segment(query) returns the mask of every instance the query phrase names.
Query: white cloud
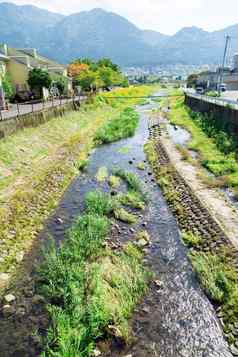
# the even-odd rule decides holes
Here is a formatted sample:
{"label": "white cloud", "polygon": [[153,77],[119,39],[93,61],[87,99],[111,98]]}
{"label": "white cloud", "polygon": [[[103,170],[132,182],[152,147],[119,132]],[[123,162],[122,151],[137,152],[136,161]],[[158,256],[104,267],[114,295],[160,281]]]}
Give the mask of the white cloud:
{"label": "white cloud", "polygon": [[58,0],[12,0],[18,4],[30,3],[40,7],[66,14],[77,12],[84,10],[89,10],[96,7],[100,7],[107,10],[115,12],[126,17],[140,27],[157,30],[166,33],[173,33],[185,26],[198,26],[208,30],[219,29],[233,24],[237,22],[238,0],[226,0],[225,2],[216,0],[139,0],[135,1],[121,0]]}

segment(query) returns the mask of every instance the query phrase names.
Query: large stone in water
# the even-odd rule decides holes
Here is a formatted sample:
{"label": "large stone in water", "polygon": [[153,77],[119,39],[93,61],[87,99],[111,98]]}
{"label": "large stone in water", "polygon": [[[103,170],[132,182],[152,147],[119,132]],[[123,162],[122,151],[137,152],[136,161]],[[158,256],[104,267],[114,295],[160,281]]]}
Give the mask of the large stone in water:
{"label": "large stone in water", "polygon": [[8,295],[4,296],[5,301],[9,303],[14,301],[16,298],[13,294],[6,294]]}

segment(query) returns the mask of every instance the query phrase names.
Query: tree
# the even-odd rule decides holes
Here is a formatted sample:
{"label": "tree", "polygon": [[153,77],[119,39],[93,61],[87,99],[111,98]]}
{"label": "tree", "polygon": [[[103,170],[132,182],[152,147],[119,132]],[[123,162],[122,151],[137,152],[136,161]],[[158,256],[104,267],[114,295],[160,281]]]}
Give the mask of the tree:
{"label": "tree", "polygon": [[192,74],[188,76],[187,81],[187,86],[188,88],[192,88],[196,87],[198,79],[198,75],[196,74]]}
{"label": "tree", "polygon": [[6,99],[11,99],[11,97],[12,97],[14,93],[14,89],[13,88],[12,83],[9,76],[6,73],[2,78],[2,84],[4,92]]}
{"label": "tree", "polygon": [[73,77],[73,78],[79,75],[80,73],[89,69],[89,65],[87,64],[86,64],[79,62],[75,62],[71,64],[68,67],[68,72],[69,76]]}
{"label": "tree", "polygon": [[93,87],[98,88],[108,88],[112,86],[121,85],[123,84],[126,85],[125,78],[120,71],[118,66],[111,61],[111,60],[107,58],[103,58],[97,62],[95,62],[87,58],[78,59],[69,65],[68,70],[69,75],[73,77],[75,85],[80,85],[83,90],[88,90]]}
{"label": "tree", "polygon": [[118,72],[119,72],[119,68],[118,65],[114,64],[109,58],[103,58],[97,62],[97,66],[100,67],[104,67],[111,68],[113,71]]}
{"label": "tree", "polygon": [[64,94],[67,88],[65,87],[67,87],[67,83],[66,79],[65,79],[62,77],[60,78],[55,81],[54,82],[55,86],[58,88],[60,95]]}
{"label": "tree", "polygon": [[43,87],[47,88],[48,89],[50,88],[52,81],[49,72],[40,68],[34,68],[29,72],[28,83],[31,89],[31,90],[36,91],[41,97]]}
{"label": "tree", "polygon": [[75,78],[74,83],[77,85],[81,86],[82,89],[86,91],[89,91],[95,83],[96,79],[96,74],[92,71],[88,69],[89,70],[83,71],[78,75]]}
{"label": "tree", "polygon": [[109,88],[108,87],[112,86],[113,83],[112,72],[111,68],[104,67],[99,70],[99,76],[103,84],[104,89],[105,88]]}

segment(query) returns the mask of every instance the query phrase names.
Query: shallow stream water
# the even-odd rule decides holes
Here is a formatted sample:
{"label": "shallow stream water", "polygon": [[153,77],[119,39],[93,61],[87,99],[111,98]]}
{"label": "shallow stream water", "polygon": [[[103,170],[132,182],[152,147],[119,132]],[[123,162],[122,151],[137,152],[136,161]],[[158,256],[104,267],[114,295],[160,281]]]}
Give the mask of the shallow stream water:
{"label": "shallow stream water", "polygon": [[[136,164],[145,161],[143,147],[148,137],[148,124],[149,110],[157,104],[150,104],[136,108],[140,114],[140,124],[134,137],[123,140],[112,144],[99,147],[92,153],[87,171],[84,175],[76,178],[65,194],[54,215],[47,223],[42,235],[46,236],[50,234],[58,243],[64,239],[66,230],[71,226],[75,218],[82,212],[85,193],[100,186],[95,178],[97,170],[101,167],[107,167],[109,173],[116,166],[136,173],[144,183],[149,199],[144,219],[147,229],[151,236],[152,244],[147,253],[146,258],[147,265],[156,273],[157,278],[161,280],[163,288],[155,292],[151,291],[136,312],[135,319],[132,323],[134,333],[137,338],[132,347],[126,350],[126,354],[130,354],[134,357],[150,356],[171,357],[231,357],[227,344],[223,336],[222,330],[215,313],[214,309],[202,291],[187,258],[187,252],[180,239],[180,233],[175,219],[168,208],[159,187],[155,184],[148,165],[144,171],[136,169]],[[140,310],[146,304],[149,308],[144,317]],[[114,351],[110,356],[120,356],[121,352]],[[122,240],[128,235],[126,229],[122,236]],[[102,190],[106,186],[101,184]]]}

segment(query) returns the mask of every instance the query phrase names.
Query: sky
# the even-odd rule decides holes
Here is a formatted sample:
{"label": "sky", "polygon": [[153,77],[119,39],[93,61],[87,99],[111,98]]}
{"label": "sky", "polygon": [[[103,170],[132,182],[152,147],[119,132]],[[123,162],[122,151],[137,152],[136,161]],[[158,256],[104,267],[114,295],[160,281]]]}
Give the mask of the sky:
{"label": "sky", "polygon": [[0,0],[0,2],[8,1],[21,5],[26,4],[30,4],[53,11],[65,14],[69,14],[85,10],[89,10],[96,7],[115,12],[125,17],[142,29],[152,29],[167,34],[173,34],[183,27],[192,26],[196,26],[204,29],[210,31],[221,29],[234,24],[238,23],[238,0],[148,0],[58,0]]}

